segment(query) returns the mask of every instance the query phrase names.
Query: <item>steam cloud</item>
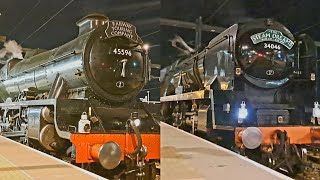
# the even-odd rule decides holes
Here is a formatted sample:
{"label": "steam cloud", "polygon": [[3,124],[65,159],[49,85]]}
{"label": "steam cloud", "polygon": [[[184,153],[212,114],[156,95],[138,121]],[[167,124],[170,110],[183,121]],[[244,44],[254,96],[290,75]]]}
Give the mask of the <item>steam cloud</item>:
{"label": "steam cloud", "polygon": [[11,40],[4,43],[4,48],[0,50],[0,58],[4,58],[4,57],[9,55],[10,58],[14,58],[23,59],[22,51],[22,47],[15,41],[13,40]]}

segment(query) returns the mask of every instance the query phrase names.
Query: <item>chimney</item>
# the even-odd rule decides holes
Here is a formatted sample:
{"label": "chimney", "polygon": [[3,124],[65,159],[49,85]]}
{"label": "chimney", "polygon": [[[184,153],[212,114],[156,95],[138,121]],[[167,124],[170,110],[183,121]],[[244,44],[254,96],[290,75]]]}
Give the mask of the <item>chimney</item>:
{"label": "chimney", "polygon": [[109,18],[104,15],[100,14],[90,14],[79,20],[76,24],[79,28],[79,32],[78,36],[80,36],[99,26],[104,25],[108,20],[109,22]]}

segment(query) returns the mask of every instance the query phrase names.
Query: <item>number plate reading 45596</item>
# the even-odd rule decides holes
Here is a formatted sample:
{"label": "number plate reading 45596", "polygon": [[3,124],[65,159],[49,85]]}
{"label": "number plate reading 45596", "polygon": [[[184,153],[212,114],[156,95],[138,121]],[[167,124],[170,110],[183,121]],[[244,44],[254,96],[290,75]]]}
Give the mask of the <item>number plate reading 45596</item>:
{"label": "number plate reading 45596", "polygon": [[119,48],[115,48],[113,51],[114,54],[119,55],[132,56],[132,54],[131,50],[128,50]]}
{"label": "number plate reading 45596", "polygon": [[280,50],[281,49],[280,45],[276,44],[268,43],[264,43],[264,48],[275,49]]}

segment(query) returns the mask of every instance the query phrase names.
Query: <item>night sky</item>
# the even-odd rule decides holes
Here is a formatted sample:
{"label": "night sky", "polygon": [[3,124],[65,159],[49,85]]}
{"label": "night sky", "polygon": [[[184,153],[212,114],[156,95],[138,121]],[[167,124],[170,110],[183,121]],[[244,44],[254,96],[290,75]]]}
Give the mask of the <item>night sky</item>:
{"label": "night sky", "polygon": [[[153,63],[160,64],[164,67],[170,64],[177,59],[178,52],[175,48],[171,47],[169,40],[173,38],[175,34],[180,35],[191,47],[194,43],[195,33],[191,30],[165,26],[159,26],[159,21],[160,17],[193,22],[201,15],[204,23],[207,24],[226,28],[235,23],[247,21],[257,18],[272,18],[282,23],[293,33],[306,33],[312,36],[315,40],[320,41],[320,1],[314,0],[207,0],[160,0],[127,0],[29,0],[0,0],[0,35],[5,36],[9,39],[15,40],[24,47],[33,48],[52,49],[67,42],[76,37],[78,33],[78,29],[75,24],[78,20],[87,15],[93,13],[99,13],[104,14],[112,20],[122,20],[130,22],[137,26],[138,33],[142,38],[144,42],[151,45],[150,54]],[[147,90],[151,90],[151,99],[154,100],[158,98],[157,82],[153,80],[142,93],[143,97]],[[204,46],[218,33],[204,32],[202,40]],[[34,32],[49,19],[69,2],[72,2],[49,22],[35,33]],[[28,38],[33,32],[34,34]]]}
{"label": "night sky", "polygon": [[[227,28],[238,22],[244,22],[259,18],[272,18],[278,21],[284,25],[293,33],[304,33],[308,34],[316,40],[320,42],[320,1],[316,0],[195,0],[187,0],[183,1],[175,0],[161,0],[161,17],[164,18],[174,19],[192,22],[195,22],[198,17],[202,16],[204,24],[212,25]],[[169,44],[168,39],[172,39],[176,34],[182,37],[189,45],[193,45],[195,37],[195,32],[191,30],[173,27],[161,26],[161,53],[164,66],[171,64],[176,58],[178,51]],[[206,45],[217,33],[204,32],[203,35],[203,45]]]}
{"label": "night sky", "polygon": [[[160,5],[160,0],[72,0],[0,0],[0,36],[7,36],[8,39],[17,41],[22,47],[31,48],[52,49],[70,41],[78,35],[78,28],[75,23],[80,19],[85,16],[92,13],[100,13],[108,16],[110,20],[118,20],[127,21],[135,25],[139,34],[144,42],[150,44],[151,47],[149,53],[153,63],[160,63],[160,58],[159,54],[160,50],[159,43],[160,35],[159,31]],[[153,79],[145,88],[139,97],[144,97],[149,89],[151,92],[151,100],[156,100],[159,96],[158,88],[153,88],[159,85],[157,81]],[[56,16],[39,30],[35,33],[34,32],[60,10],[70,2],[72,2]],[[28,38],[33,32],[34,35]]]}
{"label": "night sky", "polygon": [[[24,47],[51,49],[67,42],[77,36],[78,30],[77,26],[75,25],[76,21],[89,14],[94,13],[99,13],[104,14],[112,20],[115,19],[128,21],[136,25],[140,36],[143,36],[158,30],[159,28],[160,1],[144,0],[120,0],[75,0],[71,3],[54,18],[33,36],[26,40],[26,38],[69,2],[70,0],[14,0],[0,0],[0,13],[2,14],[0,17],[0,35],[5,35],[10,39],[14,39]],[[152,44],[157,42],[157,33],[143,38],[144,41]]]}

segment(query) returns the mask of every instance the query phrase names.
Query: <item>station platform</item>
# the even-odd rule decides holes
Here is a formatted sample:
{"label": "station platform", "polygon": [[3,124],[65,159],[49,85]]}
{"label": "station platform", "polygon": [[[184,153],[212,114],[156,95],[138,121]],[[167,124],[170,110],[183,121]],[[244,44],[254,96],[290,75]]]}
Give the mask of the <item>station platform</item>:
{"label": "station platform", "polygon": [[276,180],[281,179],[285,180],[290,178],[269,168],[231,151],[198,137],[164,123],[161,123],[161,180],[212,180],[227,179],[231,180],[235,179],[258,180]]}
{"label": "station platform", "polygon": [[36,150],[4,137],[0,136],[0,180],[54,180],[58,179],[63,180],[83,180],[102,179],[106,179],[97,175],[58,159],[51,156],[42,152]]}

